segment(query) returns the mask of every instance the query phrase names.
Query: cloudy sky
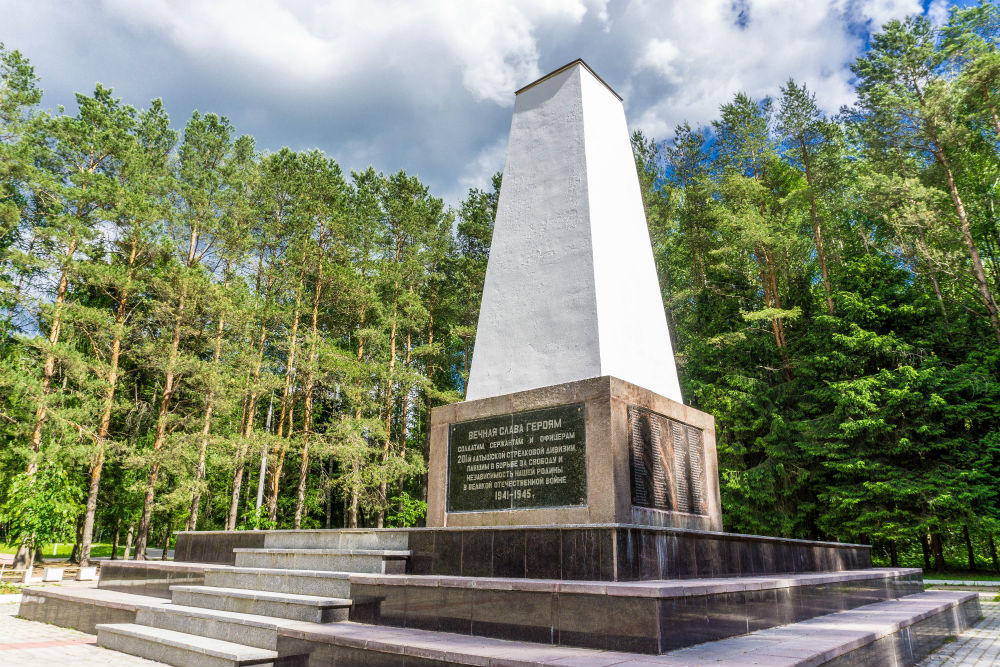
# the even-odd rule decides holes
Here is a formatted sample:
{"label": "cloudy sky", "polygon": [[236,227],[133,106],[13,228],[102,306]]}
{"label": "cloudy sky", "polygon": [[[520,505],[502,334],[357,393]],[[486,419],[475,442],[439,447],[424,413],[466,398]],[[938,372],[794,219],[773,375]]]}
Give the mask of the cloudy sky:
{"label": "cloudy sky", "polygon": [[239,132],[255,136],[261,150],[321,148],[348,170],[373,165],[384,172],[402,169],[421,178],[450,203],[456,203],[470,186],[486,186],[490,175],[502,167],[515,89],[580,56],[624,96],[628,124],[658,138],[668,138],[677,122],[708,123],[721,103],[740,90],[759,96],[773,94],[789,76],[808,84],[826,109],[834,111],[851,100],[849,63],[859,54],[869,34],[891,18],[922,12],[938,23],[948,16],[948,0],[665,0],[661,2],[600,0],[429,0],[421,2],[299,0],[0,0],[0,41],[30,57],[46,91],[43,105],[73,107],[73,92],[91,92],[96,81],[110,87],[127,102],[140,107],[161,96],[179,129],[193,109],[228,116]]}

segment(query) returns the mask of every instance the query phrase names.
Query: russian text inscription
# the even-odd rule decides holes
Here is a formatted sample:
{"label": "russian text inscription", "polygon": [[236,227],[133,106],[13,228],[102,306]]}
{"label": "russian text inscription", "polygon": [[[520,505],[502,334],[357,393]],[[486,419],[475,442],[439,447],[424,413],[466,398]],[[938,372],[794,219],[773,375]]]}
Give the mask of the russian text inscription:
{"label": "russian text inscription", "polygon": [[449,440],[447,507],[450,512],[577,506],[586,505],[585,407],[582,403],[518,413],[494,416],[450,425]]}

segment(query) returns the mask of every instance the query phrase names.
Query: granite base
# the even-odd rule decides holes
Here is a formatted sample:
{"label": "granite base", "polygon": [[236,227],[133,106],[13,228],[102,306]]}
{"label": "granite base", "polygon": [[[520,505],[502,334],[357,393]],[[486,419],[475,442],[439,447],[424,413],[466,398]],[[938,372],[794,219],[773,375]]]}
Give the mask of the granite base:
{"label": "granite base", "polygon": [[599,525],[441,528],[289,531],[217,532],[179,532],[175,561],[234,564],[233,546],[280,548],[311,544],[318,548],[332,540],[348,537],[375,543],[391,543],[393,548],[413,551],[406,570],[408,574],[570,580],[631,581],[845,571],[871,568],[870,546],[622,524]]}

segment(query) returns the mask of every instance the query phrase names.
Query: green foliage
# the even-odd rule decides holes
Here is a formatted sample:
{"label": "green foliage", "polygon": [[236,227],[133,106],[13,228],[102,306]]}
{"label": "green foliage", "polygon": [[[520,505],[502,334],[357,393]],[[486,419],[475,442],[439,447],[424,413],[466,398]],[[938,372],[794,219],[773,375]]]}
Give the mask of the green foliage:
{"label": "green foliage", "polygon": [[242,515],[240,523],[236,527],[237,530],[270,530],[276,528],[276,521],[270,519],[267,512],[267,507],[262,505],[260,508],[249,509]]}
{"label": "green foliage", "polygon": [[80,489],[72,484],[65,471],[53,464],[46,464],[34,471],[21,473],[13,477],[7,486],[6,499],[0,509],[0,520],[8,525],[7,541],[31,550],[37,549],[39,545],[72,539],[81,496]]}
{"label": "green foliage", "polygon": [[393,527],[411,527],[419,525],[426,515],[427,507],[426,501],[411,497],[408,493],[404,492],[392,499],[392,506],[394,509],[390,511],[387,520],[387,525]]}

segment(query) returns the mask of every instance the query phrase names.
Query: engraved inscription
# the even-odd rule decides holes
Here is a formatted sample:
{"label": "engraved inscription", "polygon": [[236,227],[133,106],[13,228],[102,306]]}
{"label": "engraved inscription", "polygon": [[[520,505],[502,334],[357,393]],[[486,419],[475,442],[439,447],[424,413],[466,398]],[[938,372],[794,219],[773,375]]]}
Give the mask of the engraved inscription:
{"label": "engraved inscription", "polygon": [[700,430],[651,411],[635,406],[628,406],[632,504],[640,507],[697,514],[707,514],[702,443],[702,434]]}
{"label": "engraved inscription", "polygon": [[573,506],[586,505],[585,409],[583,403],[518,413],[500,415],[449,425],[449,444],[447,511],[454,512]]}

